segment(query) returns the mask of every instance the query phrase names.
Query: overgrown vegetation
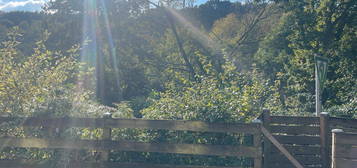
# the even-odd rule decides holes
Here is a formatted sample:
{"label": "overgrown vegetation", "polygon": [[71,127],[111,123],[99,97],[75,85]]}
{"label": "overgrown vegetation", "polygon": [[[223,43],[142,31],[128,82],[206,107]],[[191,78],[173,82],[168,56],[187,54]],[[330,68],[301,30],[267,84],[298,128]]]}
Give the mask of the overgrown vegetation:
{"label": "overgrown vegetation", "polygon": [[[208,121],[247,121],[256,117],[262,108],[270,108],[273,113],[291,115],[311,115],[314,111],[314,56],[319,55],[329,59],[327,80],[323,96],[324,110],[329,111],[335,115],[354,116],[356,112],[356,20],[356,3],[352,1],[324,0],[302,1],[248,1],[244,3],[215,0],[211,0],[199,6],[192,6],[192,1],[166,1],[156,6],[149,1],[129,1],[123,0],[99,2],[91,1],[58,0],[49,2],[41,13],[21,12],[0,13],[0,29],[2,45],[1,54],[1,112],[7,115],[35,115],[35,113],[47,113],[52,116],[73,115],[73,111],[82,111],[86,117],[85,111],[90,111],[100,104],[113,107],[122,103],[137,117],[144,117],[203,120]],[[78,103],[84,101],[88,103]]]}
{"label": "overgrown vegetation", "polygon": [[[193,1],[171,0],[156,4],[145,0],[107,0],[103,1],[89,0],[56,0],[48,2],[40,13],[22,12],[0,13],[0,114],[10,116],[42,116],[61,117],[66,116],[89,117],[101,117],[108,112],[119,118],[144,118],[148,119],[201,120],[211,122],[249,122],[260,115],[263,108],[269,108],[274,114],[287,115],[313,115],[315,109],[314,56],[318,55],[329,59],[327,81],[322,97],[324,109],[334,115],[351,118],[357,116],[357,0],[256,0],[243,3],[220,0],[212,0],[195,7]],[[160,141],[165,136],[177,140],[176,133],[129,130],[114,130],[114,137],[138,138],[145,141],[154,140]],[[85,129],[75,133],[69,132],[70,136],[90,138],[99,137],[101,131]],[[204,135],[190,136],[182,133],[183,139],[191,141],[208,142],[210,138]],[[159,155],[140,154],[144,159],[164,157]],[[140,155],[129,153],[118,153],[123,158]],[[189,159],[185,162],[203,162],[208,160]],[[227,135],[222,139],[231,140],[232,135]],[[39,157],[50,157],[45,153]],[[212,158],[211,163],[218,162]]]}

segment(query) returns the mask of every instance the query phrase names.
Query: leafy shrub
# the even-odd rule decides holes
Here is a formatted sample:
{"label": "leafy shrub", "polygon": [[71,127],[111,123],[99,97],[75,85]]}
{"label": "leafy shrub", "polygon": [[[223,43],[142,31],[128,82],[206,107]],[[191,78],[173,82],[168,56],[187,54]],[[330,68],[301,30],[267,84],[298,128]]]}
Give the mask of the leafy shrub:
{"label": "leafy shrub", "polygon": [[155,93],[150,100],[152,104],[147,108],[142,111],[144,118],[157,119],[199,120],[213,122],[246,122],[258,116],[268,97],[269,88],[266,81],[259,77],[259,75],[255,70],[254,72],[245,74],[237,72],[232,64],[227,63],[224,67],[225,69],[224,73],[217,75],[211,75],[207,77],[202,77],[197,81],[189,81],[182,77],[177,77],[181,86],[173,82],[168,83],[166,91],[159,93]]}

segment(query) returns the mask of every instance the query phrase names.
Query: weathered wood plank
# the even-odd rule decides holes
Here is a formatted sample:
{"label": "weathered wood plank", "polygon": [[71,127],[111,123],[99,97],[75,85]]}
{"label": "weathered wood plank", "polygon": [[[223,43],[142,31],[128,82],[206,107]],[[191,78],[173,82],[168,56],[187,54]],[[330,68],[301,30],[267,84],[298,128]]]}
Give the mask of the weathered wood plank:
{"label": "weathered wood plank", "polygon": [[331,138],[329,136],[330,131],[329,130],[329,117],[328,113],[323,112],[321,113],[320,114],[320,139],[321,159],[321,163],[323,167],[330,167],[330,160],[329,150],[330,146],[328,145]]}
{"label": "weathered wood plank", "polygon": [[[111,136],[112,132],[112,129],[110,128],[103,128],[103,132],[102,139],[105,140],[112,140]],[[104,161],[108,161],[109,159],[110,150],[104,150],[106,151],[102,151],[101,155],[101,159]]]}
{"label": "weathered wood plank", "polygon": [[7,168],[48,168],[52,166],[47,162],[45,161],[40,161],[18,160],[0,160],[0,167]]}
{"label": "weathered wood plank", "polygon": [[[294,155],[294,156],[301,164],[306,165],[320,165],[321,163],[321,158],[319,156],[307,155]],[[276,154],[271,154],[271,160],[269,162],[271,163],[278,162],[282,164],[287,164],[291,162],[282,154],[280,153],[274,153]]]}
{"label": "weathered wood plank", "polygon": [[268,138],[271,142],[273,144],[278,148],[280,152],[282,152],[291,163],[298,168],[303,168],[303,166],[285,149],[283,145],[279,143],[277,139],[275,138],[274,137],[270,132],[263,127],[261,127],[261,130],[264,136]]}
{"label": "weathered wood plank", "polygon": [[311,126],[284,126],[278,125],[280,126],[274,125],[272,125],[271,128],[271,132],[274,133],[281,133],[289,135],[319,135],[320,133],[319,127]]}
{"label": "weathered wood plank", "polygon": [[357,129],[357,120],[355,119],[347,119],[332,117],[330,117],[329,122],[329,123],[334,130],[335,128],[333,127],[338,126],[339,126],[343,128],[350,128]]}
{"label": "weathered wood plank", "polygon": [[259,135],[255,135],[253,136],[254,146],[257,147],[257,154],[258,156],[254,158],[254,168],[262,168],[262,147],[261,134],[257,134]]}
{"label": "weathered wood plank", "polygon": [[[295,155],[320,155],[320,147],[316,146],[298,146],[284,145],[284,146],[289,152],[294,154]],[[271,153],[276,153],[280,151],[277,148],[273,147]]]}
{"label": "weathered wood plank", "polygon": [[282,116],[272,116],[271,119],[271,123],[274,124],[288,125],[292,124],[297,125],[318,125],[319,123],[319,118],[317,117],[300,117]]}
{"label": "weathered wood plank", "polygon": [[112,162],[100,163],[84,163],[78,162],[76,163],[70,163],[71,167],[75,168],[82,167],[94,167],[96,168],[100,166],[108,168],[118,167],[123,168],[241,168],[239,167],[227,167],[209,166],[203,166],[185,165],[170,165],[156,164],[152,164],[134,163],[116,163]]}
{"label": "weathered wood plank", "polygon": [[[357,144],[356,146],[348,145],[335,144],[335,153],[334,157],[337,158],[341,158],[353,160],[357,160]],[[357,139],[354,140],[357,141]]]}
{"label": "weathered wood plank", "polygon": [[357,165],[357,149],[356,151],[357,145],[357,134],[343,132],[343,130],[342,130],[337,129],[332,131],[332,167],[335,168],[347,168],[356,167]]}
{"label": "weathered wood plank", "polygon": [[77,140],[55,139],[24,138],[0,138],[0,142],[2,142],[2,147],[12,147],[35,148],[62,149],[83,149],[87,150],[91,149],[102,150],[134,151],[141,152],[151,152],[168,153],[187,154],[204,155],[227,156],[238,156],[251,157],[255,158],[260,157],[261,154],[259,153],[260,149],[256,147],[240,146],[218,145],[190,144],[179,144],[157,143],[145,143],[141,142],[121,141],[99,140],[98,141],[92,140]]}
{"label": "weathered wood plank", "polygon": [[320,143],[320,138],[316,136],[298,136],[280,135],[275,135],[274,137],[282,144],[288,144],[305,145],[319,145]]}
{"label": "weathered wood plank", "polygon": [[357,134],[353,133],[338,133],[337,135],[336,133],[336,138],[335,145],[346,145],[357,146]]}
{"label": "weathered wood plank", "polygon": [[335,125],[334,127],[334,125],[330,125],[330,128],[331,130],[336,129],[343,129],[344,132],[349,133],[356,133],[357,132],[357,128],[349,128]]}
{"label": "weathered wood plank", "polygon": [[[267,137],[263,137],[263,143],[264,141],[263,148],[264,157],[263,160],[263,167],[265,168],[269,168],[268,162],[270,159],[270,154],[272,150],[272,145],[270,141]],[[266,109],[264,109],[262,115],[262,119],[264,128],[265,128],[269,131],[271,131],[271,126],[270,128],[271,120],[270,110]]]}
{"label": "weathered wood plank", "polygon": [[214,132],[220,132],[243,133],[259,133],[260,125],[261,124],[253,123],[248,124],[244,123],[211,123],[199,121],[168,120],[153,120],[131,119],[107,119],[101,118],[97,119],[91,118],[21,118],[14,118],[0,117],[0,123],[12,121],[20,121],[23,126],[42,126],[58,128],[65,127],[80,127],[103,128],[133,128],[154,129],[177,130],[191,131]]}
{"label": "weathered wood plank", "polygon": [[[108,162],[99,162],[101,163],[95,162],[71,161],[67,167],[68,168],[112,168],[116,167],[125,168],[242,168],[240,167],[228,167],[208,166],[185,165],[178,165],[156,164],[134,163],[130,163]],[[43,163],[40,161],[15,161],[1,160],[0,163],[0,167],[13,168],[49,168],[49,164]]]}
{"label": "weathered wood plank", "polygon": [[[269,168],[295,168],[291,163],[287,163],[283,162],[285,163],[278,162],[275,162],[267,164],[269,165]],[[323,168],[322,165],[304,165],[304,168]]]}
{"label": "weathered wood plank", "polygon": [[338,166],[338,167],[335,168],[356,168],[357,166],[357,160],[353,160],[340,158],[335,158],[334,161],[333,165],[334,164]]}

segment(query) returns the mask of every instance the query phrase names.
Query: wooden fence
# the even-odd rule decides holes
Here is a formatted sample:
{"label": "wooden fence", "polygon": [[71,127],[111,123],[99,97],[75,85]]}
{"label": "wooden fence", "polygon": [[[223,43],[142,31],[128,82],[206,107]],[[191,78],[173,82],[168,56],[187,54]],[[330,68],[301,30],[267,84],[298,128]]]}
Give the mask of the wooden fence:
{"label": "wooden fence", "polygon": [[[128,167],[133,168],[137,167],[144,168],[166,168],[170,167],[179,168],[217,168],[214,166],[210,167],[204,165],[200,166],[186,165],[181,166],[167,165],[157,165],[138,163],[121,163],[108,161],[108,156],[111,150],[124,151],[168,153],[198,155],[221,156],[243,157],[254,159],[253,168],[261,168],[262,160],[261,135],[260,129],[261,125],[257,123],[247,124],[236,124],[214,123],[209,123],[197,121],[181,121],[159,120],[123,119],[101,118],[102,119],[82,118],[12,118],[0,117],[0,123],[22,120],[21,126],[26,127],[40,127],[50,131],[75,127],[84,128],[103,128],[103,136],[101,140],[95,140],[73,139],[54,137],[56,138],[16,137],[1,137],[0,140],[2,148],[6,147],[27,148],[54,149],[58,149],[97,150],[102,152],[102,157],[101,162],[88,162],[72,160],[67,167]],[[228,133],[235,133],[249,135],[253,135],[253,145],[249,146],[243,145],[222,145],[200,144],[184,144],[139,142],[120,140],[112,140],[111,133],[113,128],[147,129],[202,132]],[[42,165],[37,162],[29,162],[4,160],[0,162],[0,167],[25,167],[29,168],[42,167],[48,167],[48,165]]]}
{"label": "wooden fence", "polygon": [[332,131],[332,168],[353,168],[357,167],[357,134],[355,133],[347,133],[345,132],[341,129],[336,129]]}
{"label": "wooden fence", "polygon": [[[320,125],[318,117],[301,117],[279,116],[270,116],[270,111],[265,111],[262,116],[263,122],[264,127],[268,129],[279,142],[305,167],[322,167],[321,159],[320,142]],[[264,139],[264,168],[281,167],[294,167],[288,159],[279,152],[277,148],[272,146],[272,144],[266,139]]]}
{"label": "wooden fence", "polygon": [[[41,127],[44,131],[51,132],[55,130],[64,130],[68,128],[99,128],[103,130],[102,138],[98,140],[78,139],[73,139],[54,137],[50,138],[46,137],[42,138],[34,137],[0,137],[1,147],[36,148],[44,149],[89,150],[96,150],[101,152],[101,156],[100,161],[92,162],[86,162],[75,160],[71,161],[68,167],[128,167],[133,168],[137,167],[146,168],[201,168],[205,167],[210,168],[218,168],[217,166],[197,165],[176,165],[114,162],[108,158],[113,150],[121,151],[148,152],[172,154],[182,154],[206,156],[237,157],[249,158],[254,161],[250,166],[256,168],[287,167],[294,167],[291,163],[291,159],[287,160],[288,156],[276,148],[271,139],[267,138],[266,134],[262,135],[262,130],[266,129],[279,144],[283,147],[304,167],[325,168],[330,167],[331,161],[331,155],[332,137],[331,130],[337,128],[345,130],[347,132],[357,132],[357,120],[332,117],[325,113],[323,113],[318,117],[271,116],[269,111],[265,110],[261,116],[262,123],[238,124],[216,123],[211,123],[196,121],[147,120],[135,119],[122,119],[102,118],[98,119],[86,118],[14,118],[0,117],[0,123],[5,123],[17,120],[23,121],[20,126],[27,127]],[[113,129],[136,129],[163,130],[198,132],[227,133],[233,133],[253,136],[253,145],[227,145],[183,143],[177,143],[159,142],[161,143],[119,140],[115,140],[112,136]],[[40,164],[34,161],[17,161],[1,160],[0,167],[24,167],[28,168],[43,167],[49,167]]]}
{"label": "wooden fence", "polygon": [[[319,167],[326,168],[331,167],[331,157],[332,137],[331,130],[336,129],[342,129],[351,132],[357,132],[357,119],[347,119],[334,117],[330,117],[327,113],[321,113],[320,117],[303,117],[281,116],[270,116],[270,111],[265,110],[260,118],[263,120],[263,124],[286,149],[305,167]],[[277,167],[294,167],[289,160],[280,153],[275,147],[272,147],[271,143],[266,139],[264,139],[264,168]]]}

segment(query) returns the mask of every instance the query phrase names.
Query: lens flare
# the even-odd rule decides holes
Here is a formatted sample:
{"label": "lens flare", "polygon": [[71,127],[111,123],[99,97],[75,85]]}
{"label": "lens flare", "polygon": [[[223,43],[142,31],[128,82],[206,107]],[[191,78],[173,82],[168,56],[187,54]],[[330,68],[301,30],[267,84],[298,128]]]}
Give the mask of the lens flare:
{"label": "lens flare", "polygon": [[81,61],[85,63],[89,66],[96,66],[97,50],[97,39],[96,35],[97,29],[96,24],[97,26],[97,21],[96,16],[97,18],[96,0],[87,0],[85,1],[84,2],[83,23],[82,34],[82,42]]}
{"label": "lens flare", "polygon": [[[96,67],[97,65],[97,25],[97,5],[96,0],[87,0],[83,1],[83,12],[82,43],[82,47],[81,51],[80,58],[81,63],[84,63],[84,66],[80,69],[83,73],[83,71],[87,71],[90,67]],[[84,88],[89,89],[93,89],[96,87],[94,83],[95,79],[95,78],[94,74],[93,76],[83,76],[80,80],[79,78],[77,86],[78,92],[81,92]]]}
{"label": "lens flare", "polygon": [[119,71],[118,66],[118,62],[116,54],[116,50],[115,46],[111,29],[111,26],[109,21],[108,12],[106,5],[104,1],[105,0],[100,0],[103,10],[103,15],[105,23],[106,33],[109,45],[110,55],[112,59],[112,65],[114,69],[115,73],[116,83],[117,87],[120,88]]}
{"label": "lens flare", "polygon": [[167,7],[165,7],[166,12],[167,11],[179,21],[179,23],[185,27],[192,35],[195,39],[196,39],[204,46],[211,49],[215,52],[218,52],[223,48],[221,44],[210,37],[207,33],[202,30],[201,30],[195,26],[188,20],[183,16],[175,10],[171,8]]}
{"label": "lens flare", "polygon": [[[78,83],[79,90],[84,87],[93,89],[92,91],[96,90],[98,100],[105,98],[105,92],[104,88],[105,84],[105,67],[107,66],[106,62],[110,63],[114,71],[115,85],[118,88],[120,88],[120,81],[119,74],[118,61],[116,49],[116,45],[112,34],[111,25],[107,8],[107,4],[105,0],[83,0],[83,20],[82,37],[82,41],[81,62],[85,64],[83,70],[87,70],[89,66],[90,67],[95,67],[95,75],[92,76],[91,79],[80,79]],[[104,57],[107,52],[109,57]]]}

